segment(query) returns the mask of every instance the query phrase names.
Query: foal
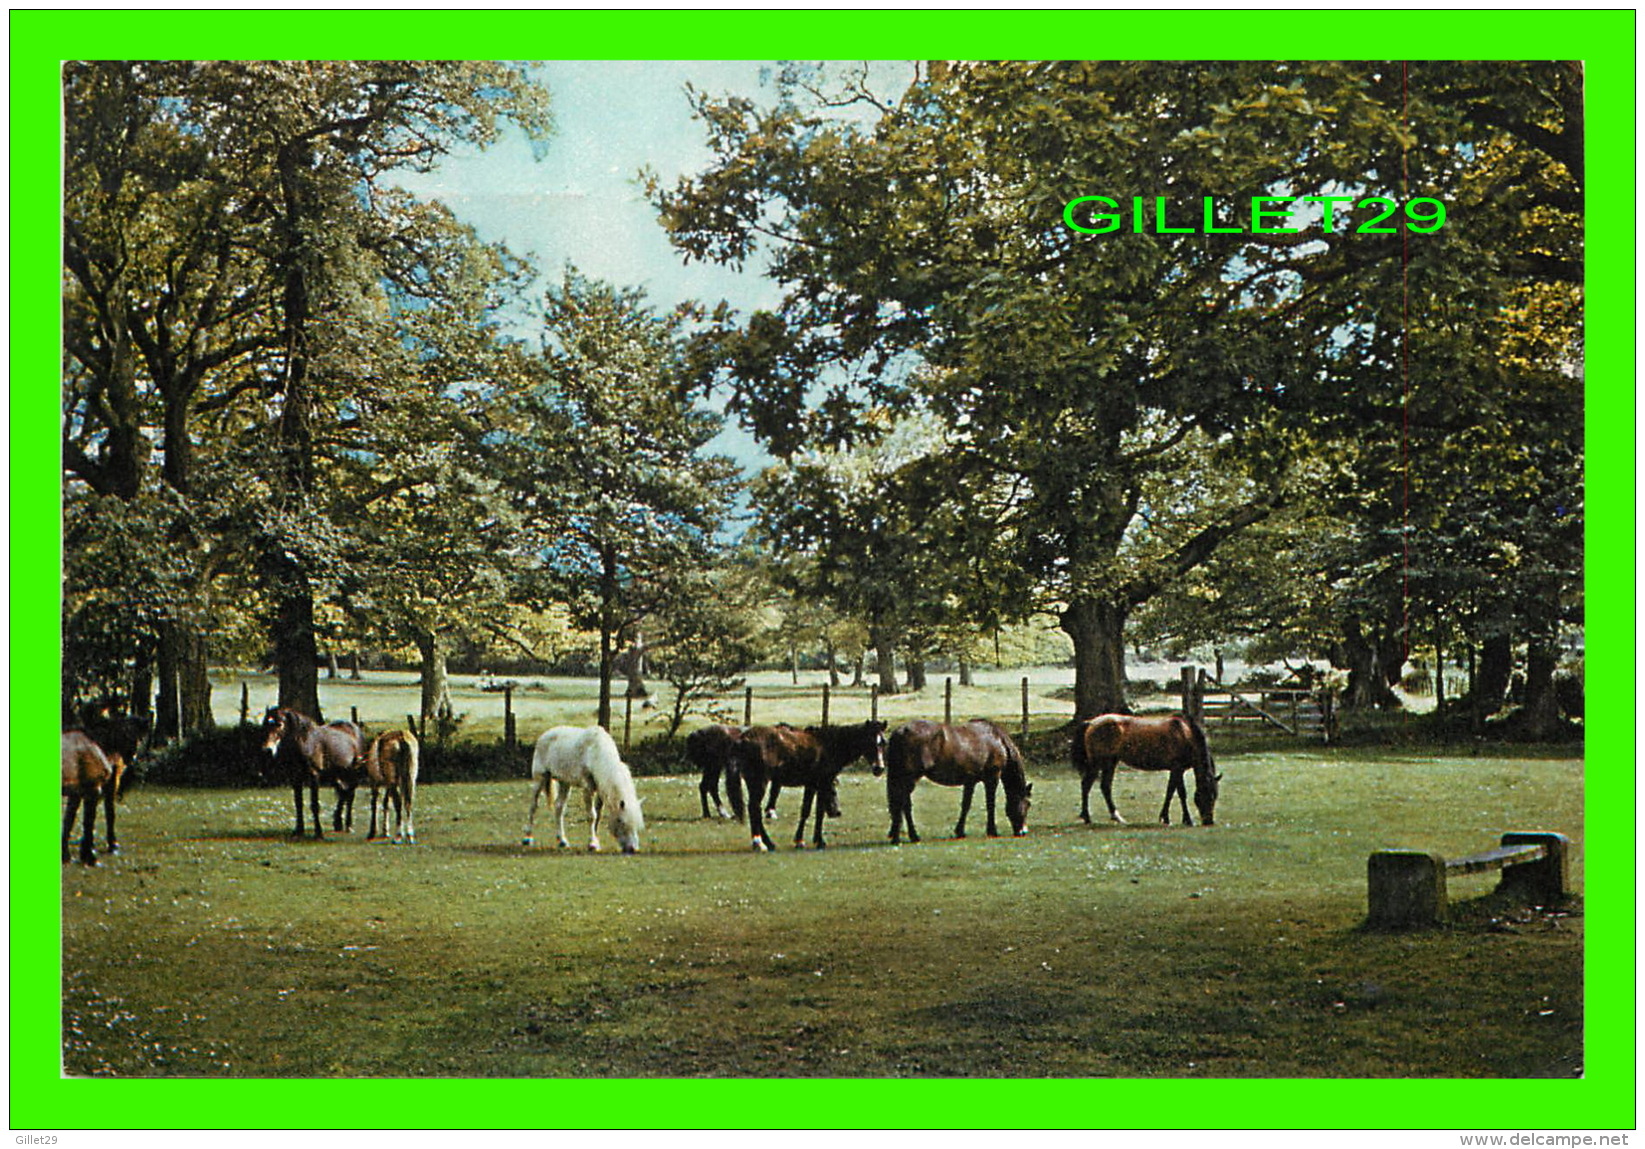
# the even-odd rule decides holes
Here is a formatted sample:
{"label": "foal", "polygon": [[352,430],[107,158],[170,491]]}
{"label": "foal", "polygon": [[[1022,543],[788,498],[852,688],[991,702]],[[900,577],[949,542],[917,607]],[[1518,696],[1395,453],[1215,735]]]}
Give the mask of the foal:
{"label": "foal", "polygon": [[62,733],[61,740],[62,792],[66,800],[62,834],[62,861],[71,861],[69,841],[77,813],[84,806],[84,830],[79,849],[79,860],[88,866],[97,864],[94,846],[94,827],[97,803],[101,797],[105,807],[105,827],[108,853],[118,852],[115,830],[115,802],[126,764],[123,755],[117,752],[108,753],[86,734],[77,730]]}

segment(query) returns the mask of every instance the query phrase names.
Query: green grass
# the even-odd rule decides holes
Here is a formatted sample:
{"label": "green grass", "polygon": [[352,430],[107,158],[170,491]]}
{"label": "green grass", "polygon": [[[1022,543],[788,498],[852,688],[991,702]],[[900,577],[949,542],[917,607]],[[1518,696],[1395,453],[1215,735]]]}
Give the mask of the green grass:
{"label": "green grass", "polygon": [[[826,852],[792,849],[794,794],[773,829],[777,854],[753,855],[741,825],[699,819],[694,778],[641,778],[649,825],[640,855],[521,848],[526,783],[455,783],[419,789],[418,846],[364,843],[362,833],[292,841],[289,792],[136,789],[121,812],[123,855],[63,870],[65,1068],[76,1076],[1311,1076],[1315,1077],[1574,1076],[1582,1070],[1582,916],[1476,915],[1451,929],[1391,936],[1362,932],[1368,852],[1405,844],[1457,855],[1491,845],[1504,828],[1554,828],[1573,838],[1572,883],[1582,884],[1582,762],[1331,751],[1294,745],[1285,751],[1218,748],[1224,790],[1216,828],[1154,826],[1164,779],[1122,770],[1115,797],[1133,826],[1078,824],[1078,784],[1060,760],[1030,761],[1036,796],[1028,838],[985,840],[980,797],[965,841],[950,839],[959,792],[922,783],[914,804],[924,843],[890,847],[882,783],[857,769],[846,773]],[[1485,893],[1488,878],[1453,882],[1453,901]],[[585,832],[573,806],[567,817],[573,842]]]}

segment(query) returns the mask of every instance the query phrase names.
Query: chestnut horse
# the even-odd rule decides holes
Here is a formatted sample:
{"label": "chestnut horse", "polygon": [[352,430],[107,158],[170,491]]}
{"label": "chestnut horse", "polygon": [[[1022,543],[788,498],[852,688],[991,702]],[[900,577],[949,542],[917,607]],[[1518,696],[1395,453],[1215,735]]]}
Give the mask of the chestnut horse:
{"label": "chestnut horse", "polygon": [[337,802],[333,818],[335,830],[343,831],[345,797],[351,818],[353,790],[358,783],[363,740],[359,728],[350,722],[337,722],[322,726],[297,711],[285,708],[270,708],[266,713],[263,725],[264,738],[263,751],[278,771],[283,771],[293,788],[296,821],[294,837],[305,834],[302,795],[304,784],[308,786],[315,839],[323,838],[317,792],[322,784],[331,784],[337,788]]}
{"label": "chestnut horse", "polygon": [[1194,824],[1188,812],[1184,774],[1191,769],[1195,777],[1194,802],[1204,825],[1212,825],[1221,774],[1217,773],[1203,726],[1186,716],[1144,717],[1105,713],[1076,726],[1072,747],[1073,766],[1081,772],[1082,794],[1081,820],[1090,823],[1089,794],[1093,781],[1100,779],[1102,794],[1112,820],[1123,824],[1112,799],[1112,781],[1116,765],[1121,761],[1138,770],[1171,772],[1160,821],[1168,825],[1171,796],[1178,795],[1185,826]]}
{"label": "chestnut horse", "polygon": [[899,843],[901,825],[906,822],[910,842],[920,841],[912,816],[912,793],[921,776],[943,785],[964,787],[955,837],[965,838],[965,825],[977,783],[985,785],[988,837],[997,837],[996,790],[1004,782],[1007,815],[1015,836],[1026,835],[1032,787],[1026,780],[1021,753],[1004,729],[988,719],[975,719],[962,724],[949,725],[922,720],[908,722],[892,734],[886,750],[887,797],[891,820],[889,839],[894,844]]}
{"label": "chestnut horse", "polygon": [[413,808],[419,761],[419,744],[414,734],[404,730],[392,730],[376,735],[363,757],[364,776],[371,788],[371,808],[368,841],[377,837],[377,814],[379,791],[385,791],[382,801],[384,835],[387,836],[389,806],[392,801],[396,821],[392,841],[415,843]]}
{"label": "chestnut horse", "polygon": [[746,730],[731,751],[745,782],[751,844],[756,852],[774,849],[760,813],[767,785],[801,786],[805,789],[801,812],[796,825],[795,846],[803,846],[805,825],[815,801],[817,811],[813,843],[816,848],[824,848],[823,821],[828,814],[838,816],[836,779],[842,768],[861,757],[871,760],[876,774],[884,769],[885,722],[870,721],[855,725],[796,728],[785,726],[753,726]]}
{"label": "chestnut horse", "polygon": [[117,751],[106,752],[86,733],[75,730],[62,733],[61,740],[62,792],[66,800],[62,837],[62,860],[67,863],[71,858],[69,842],[77,812],[84,806],[84,832],[80,842],[79,860],[86,865],[97,865],[94,845],[94,827],[97,803],[101,797],[105,807],[105,828],[108,853],[118,853],[115,829],[115,802],[126,766],[124,755]]}
{"label": "chestnut horse", "polygon": [[722,819],[728,817],[719,797],[719,778],[724,772],[727,798],[738,821],[745,819],[740,769],[731,752],[733,745],[742,739],[742,731],[738,727],[723,725],[710,725],[694,731],[686,738],[685,749],[687,758],[701,773],[699,793],[703,818],[710,817],[708,803],[712,797],[716,816]]}

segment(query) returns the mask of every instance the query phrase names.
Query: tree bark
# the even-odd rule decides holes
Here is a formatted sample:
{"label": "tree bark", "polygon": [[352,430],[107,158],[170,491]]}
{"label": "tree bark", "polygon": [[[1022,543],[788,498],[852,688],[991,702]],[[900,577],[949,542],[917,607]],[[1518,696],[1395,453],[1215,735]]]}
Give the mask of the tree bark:
{"label": "tree bark", "polygon": [[1482,718],[1496,713],[1501,707],[1509,685],[1513,667],[1512,641],[1507,634],[1488,637],[1481,645],[1477,672],[1471,684],[1469,701]]}
{"label": "tree bark", "polygon": [[1554,680],[1558,657],[1557,647],[1551,640],[1532,640],[1528,647],[1524,706],[1515,718],[1520,736],[1535,741],[1553,740],[1563,733],[1564,727]]}
{"label": "tree bark", "polygon": [[212,691],[209,676],[209,650],[206,638],[191,626],[183,630],[183,655],[179,668],[178,690],[182,729],[185,734],[212,730],[216,728],[212,705]]}
{"label": "tree bark", "polygon": [[875,629],[871,634],[870,640],[873,650],[880,694],[897,694],[899,689],[895,673],[894,650],[892,641],[888,635]]}
{"label": "tree bark", "polygon": [[614,649],[616,625],[614,619],[619,588],[616,553],[609,547],[602,549],[600,585],[600,650],[597,724],[608,731],[612,729],[612,681],[615,669],[615,654]]}
{"label": "tree bark", "polygon": [[1394,637],[1371,638],[1366,636],[1358,623],[1350,623],[1333,656],[1333,664],[1347,669],[1350,677],[1341,701],[1342,709],[1398,709],[1402,704],[1390,685],[1399,679],[1399,670],[1403,663],[1402,645],[1398,641],[1397,628],[1391,628]]}
{"label": "tree bark", "polygon": [[298,711],[316,721],[323,721],[318,695],[318,654],[312,593],[306,572],[297,561],[278,549],[278,543],[271,540],[269,545],[274,553],[265,553],[261,565],[265,584],[276,604],[272,630],[275,666],[278,679],[277,705]]}
{"label": "tree bark", "polygon": [[422,662],[420,680],[421,687],[420,708],[420,717],[425,726],[429,720],[451,706],[447,666],[448,653],[441,642],[439,635],[431,631],[418,632],[417,642]]}
{"label": "tree bark", "polygon": [[182,731],[178,684],[181,659],[179,625],[172,620],[161,624],[156,659],[156,682],[153,738],[155,745],[164,745],[176,739]]}
{"label": "tree bark", "polygon": [[906,658],[906,677],[908,689],[913,692],[923,691],[927,684],[927,680],[924,657],[910,650]]}
{"label": "tree bark", "polygon": [[1125,680],[1123,631],[1128,612],[1122,603],[1089,597],[1074,599],[1062,613],[1058,623],[1073,643],[1075,667],[1075,719],[1084,720],[1105,713],[1128,713],[1124,690]]}

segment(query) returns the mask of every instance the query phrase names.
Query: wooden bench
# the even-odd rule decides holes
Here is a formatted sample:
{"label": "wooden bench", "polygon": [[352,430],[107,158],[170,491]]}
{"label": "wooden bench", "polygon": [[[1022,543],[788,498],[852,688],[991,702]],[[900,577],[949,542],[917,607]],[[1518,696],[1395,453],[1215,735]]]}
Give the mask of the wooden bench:
{"label": "wooden bench", "polygon": [[1511,832],[1503,834],[1499,847],[1463,858],[1448,860],[1435,853],[1408,849],[1378,851],[1370,855],[1368,864],[1369,926],[1382,929],[1428,926],[1444,922],[1448,916],[1447,877],[1497,870],[1502,874],[1497,889],[1534,905],[1557,905],[1566,897],[1568,838],[1554,832]]}

